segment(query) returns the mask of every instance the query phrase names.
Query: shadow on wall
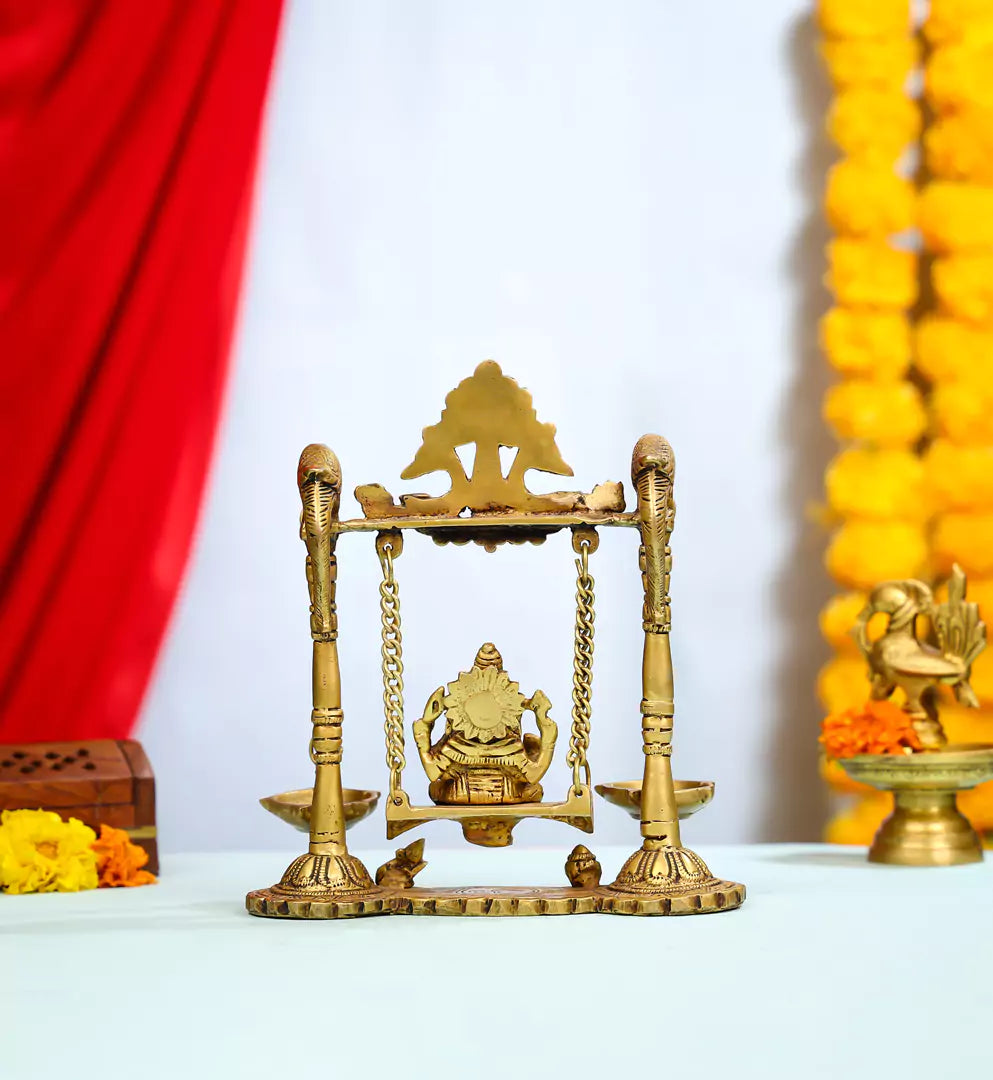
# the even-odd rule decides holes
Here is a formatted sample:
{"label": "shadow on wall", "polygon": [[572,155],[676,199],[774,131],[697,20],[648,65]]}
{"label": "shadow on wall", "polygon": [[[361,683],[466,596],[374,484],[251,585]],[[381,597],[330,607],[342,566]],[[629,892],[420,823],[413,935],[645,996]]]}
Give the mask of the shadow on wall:
{"label": "shadow on wall", "polygon": [[773,683],[775,716],[770,753],[770,774],[777,779],[769,794],[762,825],[763,840],[804,841],[820,839],[827,812],[827,790],[818,777],[818,725],[821,712],[814,692],[817,673],[827,654],[818,629],[818,614],[832,590],[822,561],[827,539],[822,527],[811,519],[808,508],[823,499],[823,472],[835,448],[821,417],[821,401],[831,378],[817,344],[817,321],[831,302],[823,283],[828,232],[820,211],[825,175],[835,156],[823,132],[831,92],[817,55],[817,30],[812,17],[806,16],[795,24],[786,42],[793,86],[795,107],[809,134],[796,165],[795,181],[809,208],[788,257],[788,272],[794,280],[795,303],[791,328],[794,369],[783,400],[779,432],[790,470],[781,496],[795,525],[793,544],[775,582],[774,602],[784,645]]}

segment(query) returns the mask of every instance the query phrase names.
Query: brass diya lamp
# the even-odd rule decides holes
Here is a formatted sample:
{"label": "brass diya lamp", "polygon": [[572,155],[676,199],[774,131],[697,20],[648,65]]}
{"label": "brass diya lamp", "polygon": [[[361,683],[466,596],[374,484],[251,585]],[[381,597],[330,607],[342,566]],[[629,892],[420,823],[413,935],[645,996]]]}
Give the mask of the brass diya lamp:
{"label": "brass diya lamp", "polygon": [[[310,756],[315,768],[315,786],[271,799],[267,808],[309,832],[308,851],[295,858],[277,884],[248,893],[245,904],[252,915],[312,919],[388,914],[449,915],[530,915],[604,912],[631,915],[695,914],[731,910],[745,901],[745,886],[715,877],[701,858],[681,843],[679,818],[708,802],[713,786],[674,784],[671,765],[674,714],[669,586],[672,563],[670,541],[675,519],[673,450],[663,437],[647,434],[635,445],[631,474],[637,497],[636,510],[627,512],[621,483],[602,483],[589,492],[561,491],[535,495],[523,483],[528,471],[572,475],[555,442],[555,426],[538,421],[530,395],[489,360],[447,396],[439,422],[423,430],[422,445],[400,477],[404,480],[447,471],[451,488],[443,495],[393,495],[376,483],[355,489],[363,518],[339,519],[342,478],[338,458],[324,445],[305,447],[298,468],[313,650],[313,702]],[[637,698],[645,774],[623,794],[640,821],[641,843],[610,884],[601,885],[601,866],[589,848],[578,844],[565,860],[567,886],[430,888],[413,883],[425,865],[423,838],[412,841],[372,875],[345,843],[350,803],[341,778],[343,722],[336,594],[338,539],[347,534],[372,534],[383,578],[379,589],[386,763],[390,781],[384,803],[388,839],[440,820],[458,824],[466,841],[485,847],[507,847],[519,822],[536,817],[593,833],[592,783],[588,749],[591,729],[595,591],[590,565],[599,543],[598,528],[635,529],[643,591],[643,664]],[[505,544],[539,543],[566,529],[571,535],[576,595],[571,715],[562,739],[551,701],[541,689],[521,690],[494,642],[481,643],[469,667],[429,694],[420,716],[407,727],[398,566],[406,537],[423,533],[439,545],[475,543],[492,553]],[[428,803],[418,803],[407,785],[409,735],[426,784]],[[439,611],[457,620],[463,598],[439,596]],[[476,447],[470,474],[463,466],[457,449],[471,443]],[[618,802],[623,785],[605,785],[604,796]],[[548,800],[545,787],[562,782],[565,793]],[[517,451],[509,468],[501,464],[501,447]],[[564,756],[566,767],[555,782],[554,764]]]}
{"label": "brass diya lamp", "polygon": [[[965,600],[966,577],[956,565],[949,581],[947,602],[936,605],[928,585],[914,580],[886,582],[872,591],[853,632],[869,667],[872,700],[886,700],[898,688],[904,692],[903,709],[921,745],[902,754],[864,754],[836,759],[851,779],[894,794],[894,809],[876,834],[867,856],[871,862],[913,866],[948,866],[982,861],[982,840],[957,807],[957,793],[993,779],[993,744],[948,745],[935,700],[937,686],[949,686],[960,703],[975,708],[979,703],[969,683],[972,662],[986,644],[986,627],[979,617],[978,606]],[[885,632],[875,642],[869,640],[868,623],[880,611],[889,617]],[[935,645],[919,638],[919,616],[930,620]]]}
{"label": "brass diya lamp", "polygon": [[[290,824],[299,831],[309,833],[313,798],[313,787],[289,791],[260,799],[262,807],[281,820]],[[380,798],[380,791],[343,788],[342,793],[343,810],[346,829],[366,818],[375,810]]]}

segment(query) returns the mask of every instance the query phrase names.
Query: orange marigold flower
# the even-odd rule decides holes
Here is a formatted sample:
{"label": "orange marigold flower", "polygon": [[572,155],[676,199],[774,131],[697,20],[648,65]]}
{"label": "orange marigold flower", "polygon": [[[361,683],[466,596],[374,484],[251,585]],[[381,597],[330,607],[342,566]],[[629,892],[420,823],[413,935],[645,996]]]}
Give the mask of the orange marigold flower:
{"label": "orange marigold flower", "polygon": [[914,347],[917,367],[931,380],[940,383],[969,378],[975,383],[993,386],[993,331],[946,317],[928,316],[921,319],[914,330]]}
{"label": "orange marigold flower", "polygon": [[918,288],[917,275],[917,255],[913,252],[894,248],[883,242],[845,238],[839,238],[828,243],[827,253],[829,268],[824,282],[840,303],[848,307],[873,306],[897,308],[908,308],[916,301]]}
{"label": "orange marigold flower", "polygon": [[963,107],[993,108],[993,41],[984,40],[980,37],[977,41],[965,40],[959,43],[935,48],[925,66],[925,95],[931,106],[938,112],[950,112]]}
{"label": "orange marigold flower", "polygon": [[840,440],[858,440],[883,448],[902,448],[912,446],[921,436],[927,428],[927,416],[919,391],[910,382],[879,383],[858,379],[842,381],[828,389],[823,400],[822,412],[825,420]]}
{"label": "orange marigold flower", "polygon": [[993,108],[965,107],[950,115],[936,118],[928,127],[924,134],[924,143],[927,165],[932,175],[951,180],[964,180],[993,185]]}
{"label": "orange marigold flower", "polygon": [[829,170],[825,199],[825,211],[829,222],[838,233],[854,236],[883,237],[909,229],[914,224],[915,208],[915,190],[912,184],[887,165],[849,159],[836,164]]}
{"label": "orange marigold flower", "polygon": [[919,521],[928,518],[931,514],[929,495],[925,482],[925,468],[917,455],[905,450],[878,450],[850,448],[837,455],[827,468],[825,480],[829,506],[841,517],[859,517],[869,519],[896,519]]}
{"label": "orange marigold flower", "polygon": [[873,39],[827,38],[820,43],[820,52],[832,83],[838,90],[853,86],[868,86],[892,91],[903,89],[912,71],[919,67],[921,46],[915,37]]}
{"label": "orange marigold flower", "polygon": [[938,518],[935,524],[932,541],[936,572],[945,573],[950,571],[954,563],[958,563],[967,574],[988,577],[993,575],[993,513],[947,513]]}
{"label": "orange marigold flower", "polygon": [[817,7],[817,21],[823,33],[830,36],[845,38],[882,38],[908,34],[911,27],[911,10],[908,0],[819,0]]}
{"label": "orange marigold flower", "polygon": [[925,242],[932,251],[946,252],[993,247],[993,188],[970,183],[941,181],[928,184],[920,194],[918,209],[918,222]]}
{"label": "orange marigold flower", "polygon": [[148,862],[148,853],[131,841],[126,831],[102,824],[100,837],[93,842],[92,848],[96,855],[99,887],[139,886],[153,883],[157,880],[154,875],[142,868]]}
{"label": "orange marigold flower", "polygon": [[923,749],[909,716],[901,708],[889,701],[866,701],[860,705],[829,715],[823,720],[820,741],[829,757],[835,759],[845,758],[865,754],[900,754]]}
{"label": "orange marigold flower", "polygon": [[937,439],[932,442],[923,461],[928,489],[938,510],[993,510],[993,445],[957,445],[946,439]]}
{"label": "orange marigold flower", "polygon": [[910,366],[912,355],[912,342],[910,322],[905,312],[834,307],[823,316],[819,325],[820,344],[829,362],[836,370],[846,375],[861,376],[882,381],[893,381],[902,378]]}
{"label": "orange marigold flower", "polygon": [[901,91],[858,87],[841,91],[835,98],[829,110],[826,127],[829,137],[849,157],[890,165],[899,159],[908,146],[918,141],[922,126],[920,106]]}
{"label": "orange marigold flower", "polygon": [[845,523],[833,535],[825,556],[826,567],[834,579],[844,586],[868,591],[881,581],[920,577],[928,565],[928,546],[926,532],[922,525],[902,522],[852,520]]}
{"label": "orange marigold flower", "polygon": [[981,252],[967,252],[936,259],[933,264],[932,277],[935,292],[949,314],[978,323],[988,323],[993,321],[993,253]]}

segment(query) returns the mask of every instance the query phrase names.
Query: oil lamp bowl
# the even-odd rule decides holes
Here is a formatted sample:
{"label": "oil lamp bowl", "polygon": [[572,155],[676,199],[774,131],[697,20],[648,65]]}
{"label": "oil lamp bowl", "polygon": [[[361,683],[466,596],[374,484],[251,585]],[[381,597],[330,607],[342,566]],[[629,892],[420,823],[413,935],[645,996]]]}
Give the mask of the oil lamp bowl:
{"label": "oil lamp bowl", "polygon": [[[260,799],[260,804],[269,812],[303,832],[309,832],[313,789],[307,788],[290,791]],[[379,791],[345,788],[343,794],[346,829],[370,815],[377,806],[380,796]]]}
{"label": "oil lamp bowl", "polygon": [[[641,812],[641,798],[642,780],[622,781],[595,785],[595,791],[608,802],[627,811],[631,817],[640,820]],[[713,799],[715,785],[711,781],[680,781],[676,780],[674,784],[679,819],[686,818],[698,811]]]}
{"label": "oil lamp bowl", "polygon": [[898,755],[861,755],[837,761],[851,779],[894,794],[894,810],[877,832],[868,854],[869,861],[908,866],[948,866],[982,861],[983,851],[981,839],[957,807],[957,793],[993,779],[993,744],[952,744],[940,750]]}

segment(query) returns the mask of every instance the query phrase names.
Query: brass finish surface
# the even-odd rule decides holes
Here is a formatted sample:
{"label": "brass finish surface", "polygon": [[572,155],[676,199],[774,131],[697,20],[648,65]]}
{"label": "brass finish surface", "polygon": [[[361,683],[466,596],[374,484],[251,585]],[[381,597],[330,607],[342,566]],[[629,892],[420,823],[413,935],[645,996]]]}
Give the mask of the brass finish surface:
{"label": "brass finish surface", "polygon": [[[715,786],[713,782],[675,780],[673,783],[679,820],[687,818],[708,804],[713,798]],[[606,801],[627,811],[630,816],[640,821],[641,817],[641,798],[642,782],[638,780],[595,785],[594,790]]]}
{"label": "brass finish surface", "polygon": [[[912,580],[886,582],[874,588],[856,622],[854,636],[870,668],[871,697],[876,700],[888,698],[898,686],[907,698],[904,706],[923,747],[929,750],[942,748],[947,740],[933,703],[933,689],[939,685],[950,686],[961,704],[976,708],[978,701],[969,683],[972,662],[985,646],[986,628],[979,618],[978,605],[965,601],[966,577],[956,564],[948,584],[948,601],[935,606],[931,589],[923,582]],[[889,619],[883,636],[874,642],[869,639],[868,624],[876,613],[885,613]],[[918,617],[930,618],[937,640],[937,648],[919,639]]]}
{"label": "brass finish surface", "polygon": [[957,807],[956,793],[993,779],[993,745],[963,745],[948,745],[942,751],[901,755],[864,755],[838,760],[846,773],[857,781],[894,793],[894,809],[877,832],[869,851],[868,861],[909,866],[948,866],[983,861],[983,851],[981,839]]}
{"label": "brass finish surface", "polygon": [[310,627],[313,644],[313,704],[310,755],[316,769],[310,816],[309,851],[292,862],[277,885],[266,891],[280,902],[300,899],[328,901],[341,897],[375,894],[377,889],[362,862],[348,852],[345,839],[346,819],[341,773],[343,715],[337,645],[336,577],[335,536],[331,526],[338,515],[342,482],[340,466],[335,455],[324,445],[312,444],[303,450],[296,475],[302,503],[301,534],[307,549],[306,572],[310,601]]}
{"label": "brass finish surface", "polygon": [[744,887],[716,879],[701,858],[681,844],[678,810],[671,765],[674,706],[674,685],[670,644],[671,614],[669,587],[672,564],[670,542],[675,520],[674,482],[675,464],[671,446],[659,435],[645,435],[636,445],[632,459],[632,479],[636,492],[641,538],[640,559],[644,597],[642,620],[644,638],[641,703],[644,768],[640,799],[642,846],[627,861],[608,890],[620,898],[610,910],[619,913],[645,913],[640,903],[669,901],[684,900],[701,912],[739,906],[744,901]]}
{"label": "brass finish surface", "polygon": [[[737,908],[744,901],[745,891],[743,885],[711,879],[707,888],[689,889],[674,895],[624,895],[599,886],[600,865],[590,851],[581,845],[573,850],[565,866],[570,886],[528,887],[452,887],[434,888],[412,886],[413,875],[426,865],[419,859],[424,850],[422,840],[416,850],[403,849],[376,874],[385,887],[375,895],[329,899],[290,898],[274,894],[274,890],[257,890],[246,897],[246,908],[255,915],[304,919],[350,918],[371,915],[412,915],[500,917],[606,913],[626,915],[676,915],[710,913]],[[399,876],[386,877],[387,868],[400,868]]]}
{"label": "brass finish surface", "polygon": [[[306,447],[299,468],[314,658],[314,701],[311,752],[316,776],[309,809],[306,790],[262,800],[268,809],[301,828],[309,816],[310,850],[292,862],[279,884],[249,893],[245,904],[252,914],[293,918],[347,918],[374,914],[535,915],[603,912],[644,915],[688,914],[729,910],[744,902],[745,886],[719,880],[680,840],[679,821],[711,799],[714,785],[673,783],[671,766],[673,707],[669,588],[674,511],[672,450],[660,436],[645,436],[635,448],[631,475],[639,498],[636,513],[626,513],[622,484],[605,482],[586,493],[569,490],[536,495],[524,483],[528,471],[573,475],[555,443],[555,427],[538,419],[529,393],[488,360],[448,395],[439,422],[423,430],[421,446],[401,478],[447,472],[450,490],[440,495],[406,494],[398,502],[378,483],[355,489],[364,518],[339,521],[341,475],[337,460],[325,446]],[[335,600],[336,540],[344,532],[373,532],[381,569],[380,602],[384,724],[389,791],[384,803],[388,838],[437,819],[459,822],[466,840],[484,846],[507,846],[517,822],[530,817],[555,820],[593,832],[591,772],[588,757],[592,720],[595,596],[589,558],[598,548],[597,527],[638,527],[644,600],[641,705],[644,772],[642,783],[603,785],[598,789],[609,801],[640,809],[642,845],[625,863],[613,884],[601,885],[601,865],[587,847],[576,846],[565,863],[569,885],[544,888],[430,888],[413,882],[426,865],[422,838],[401,849],[371,877],[360,861],[346,851],[345,832],[351,806],[364,817],[375,799],[351,799],[341,786],[342,711]],[[499,650],[489,641],[480,647],[471,668],[432,692],[411,731],[432,804],[413,806],[403,783],[405,769],[404,666],[397,560],[403,552],[404,530],[423,532],[439,543],[476,543],[493,552],[502,544],[537,543],[565,528],[571,529],[576,581],[571,714],[565,761],[571,775],[562,801],[546,802],[543,795],[559,736],[550,701],[540,689],[525,695],[505,670]],[[524,712],[532,713],[537,732],[523,730]],[[473,447],[472,465],[463,464],[462,450]],[[516,451],[505,468],[500,449]]]}
{"label": "brass finish surface", "polygon": [[[966,602],[966,576],[956,564],[949,581],[947,602],[936,606],[930,588],[920,580],[887,581],[872,590],[853,633],[870,669],[872,699],[886,699],[899,687],[905,696],[904,710],[917,733],[924,750],[902,754],[866,755],[837,759],[845,772],[855,780],[894,794],[894,810],[878,830],[867,857],[873,862],[913,866],[951,866],[983,860],[982,841],[957,806],[957,793],[993,778],[993,744],[948,745],[936,704],[935,691],[939,685],[950,686],[960,703],[974,708],[979,703],[969,683],[972,663],[985,646],[986,630],[975,603]],[[877,612],[889,616],[885,631],[876,641],[869,640],[868,623]],[[930,620],[937,647],[919,639],[920,617]]]}
{"label": "brass finish surface", "polygon": [[[313,795],[313,787],[289,791],[260,799],[260,804],[273,815],[290,824],[300,831],[309,833]],[[367,817],[375,810],[381,794],[376,791],[344,788],[343,793],[344,816],[346,829]]]}

